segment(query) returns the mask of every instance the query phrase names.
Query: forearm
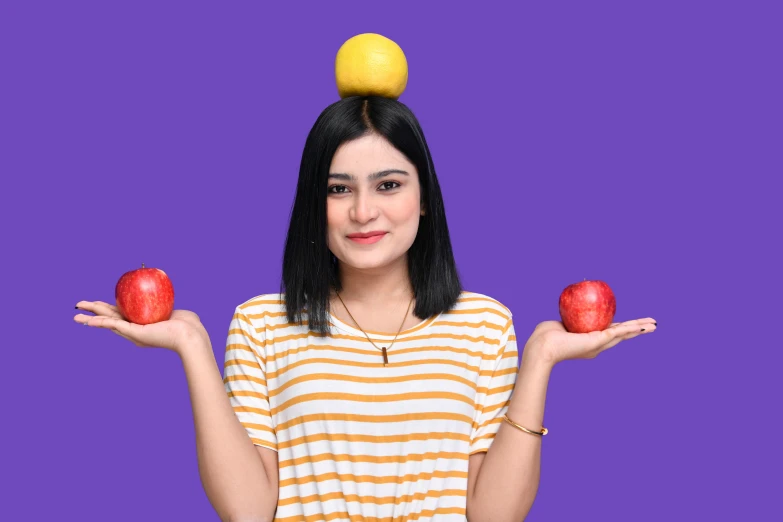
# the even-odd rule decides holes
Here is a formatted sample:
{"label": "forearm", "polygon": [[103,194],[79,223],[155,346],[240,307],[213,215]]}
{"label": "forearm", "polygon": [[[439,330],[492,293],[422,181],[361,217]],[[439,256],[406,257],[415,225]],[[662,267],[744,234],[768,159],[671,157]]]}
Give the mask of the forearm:
{"label": "forearm", "polygon": [[224,387],[221,374],[210,345],[202,342],[190,345],[180,353],[186,375],[194,417],[198,463],[201,479],[207,496],[222,520],[271,520],[276,509],[278,492],[273,487],[267,473],[277,473],[277,470],[265,470],[263,461],[234,413]]}
{"label": "forearm", "polygon": [[[526,433],[503,421],[481,465],[470,503],[469,522],[520,522],[524,520],[533,504],[538,489],[540,474],[541,436]],[[507,414],[514,422],[534,431],[540,431],[543,421],[546,394],[552,366],[531,352],[525,349]]]}

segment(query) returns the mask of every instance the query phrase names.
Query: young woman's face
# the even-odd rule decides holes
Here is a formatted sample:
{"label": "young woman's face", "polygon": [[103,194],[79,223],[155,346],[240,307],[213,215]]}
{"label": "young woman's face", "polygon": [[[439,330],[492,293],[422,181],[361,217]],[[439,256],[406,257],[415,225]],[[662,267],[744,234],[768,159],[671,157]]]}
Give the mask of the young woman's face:
{"label": "young woman's face", "polygon": [[[384,138],[376,135],[369,135],[344,144],[335,153],[330,167],[327,194],[328,245],[331,251],[342,263],[357,269],[368,269],[385,267],[404,257],[415,240],[422,212],[418,174],[414,165]],[[364,239],[355,234],[378,234]]]}

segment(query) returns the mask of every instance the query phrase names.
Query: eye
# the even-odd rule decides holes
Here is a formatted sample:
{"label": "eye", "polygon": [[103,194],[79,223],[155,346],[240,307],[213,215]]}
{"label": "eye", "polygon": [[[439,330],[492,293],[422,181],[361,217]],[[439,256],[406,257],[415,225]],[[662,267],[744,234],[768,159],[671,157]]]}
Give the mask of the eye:
{"label": "eye", "polygon": [[333,185],[328,187],[327,191],[328,193],[339,194],[344,193],[343,189],[347,190],[347,187],[344,185]]}
{"label": "eye", "polygon": [[386,191],[391,190],[400,186],[400,183],[399,183],[395,181],[387,181],[383,183],[382,182],[381,187],[388,187],[382,191]]}

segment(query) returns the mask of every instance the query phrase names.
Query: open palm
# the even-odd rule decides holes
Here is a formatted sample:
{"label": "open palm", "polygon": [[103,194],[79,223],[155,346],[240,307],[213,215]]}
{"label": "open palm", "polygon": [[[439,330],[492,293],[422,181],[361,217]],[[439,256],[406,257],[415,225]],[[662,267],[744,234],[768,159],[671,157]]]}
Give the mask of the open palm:
{"label": "open palm", "polygon": [[586,333],[572,333],[567,331],[561,321],[545,321],[537,325],[526,345],[535,349],[552,364],[571,359],[592,359],[605,350],[614,346],[622,341],[630,339],[644,333],[655,331],[657,324],[653,318],[646,318],[617,323],[613,323],[605,330]]}
{"label": "open palm", "polygon": [[208,341],[208,335],[197,314],[187,310],[174,310],[170,319],[152,324],[144,325],[129,322],[123,318],[116,306],[100,301],[81,301],[75,306],[78,309],[94,313],[96,315],[78,314],[73,318],[76,322],[90,326],[108,329],[132,342],[138,347],[159,347],[177,351],[187,342],[194,340],[203,340]]}

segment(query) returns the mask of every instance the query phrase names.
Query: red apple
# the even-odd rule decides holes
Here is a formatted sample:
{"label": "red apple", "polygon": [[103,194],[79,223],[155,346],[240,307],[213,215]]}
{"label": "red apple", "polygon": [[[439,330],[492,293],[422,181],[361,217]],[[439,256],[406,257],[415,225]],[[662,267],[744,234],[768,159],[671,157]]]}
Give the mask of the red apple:
{"label": "red apple", "polygon": [[574,333],[587,333],[604,330],[611,325],[616,311],[616,299],[611,289],[605,282],[598,280],[585,281],[569,285],[562,292],[559,299],[559,310],[562,321],[567,331]]}
{"label": "red apple", "polygon": [[162,270],[155,268],[146,268],[142,262],[142,268],[126,272],[119,280],[115,289],[115,295],[117,306],[122,316],[130,322],[143,325],[154,323],[170,319],[174,305],[174,291],[172,283],[168,276]]}

